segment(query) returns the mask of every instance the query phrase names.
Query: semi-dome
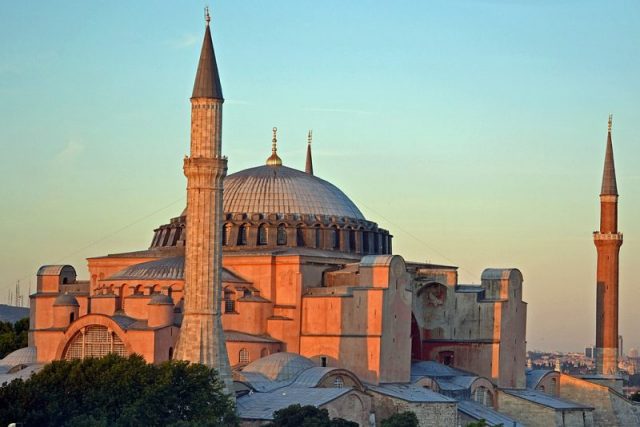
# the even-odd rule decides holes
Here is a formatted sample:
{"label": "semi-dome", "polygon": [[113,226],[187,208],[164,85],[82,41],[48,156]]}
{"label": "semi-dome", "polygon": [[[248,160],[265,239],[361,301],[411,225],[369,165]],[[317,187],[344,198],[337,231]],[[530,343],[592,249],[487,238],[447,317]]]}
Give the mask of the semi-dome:
{"label": "semi-dome", "polygon": [[77,300],[73,295],[67,294],[66,293],[58,296],[55,300],[53,305],[56,306],[70,306],[79,307],[79,304]]}

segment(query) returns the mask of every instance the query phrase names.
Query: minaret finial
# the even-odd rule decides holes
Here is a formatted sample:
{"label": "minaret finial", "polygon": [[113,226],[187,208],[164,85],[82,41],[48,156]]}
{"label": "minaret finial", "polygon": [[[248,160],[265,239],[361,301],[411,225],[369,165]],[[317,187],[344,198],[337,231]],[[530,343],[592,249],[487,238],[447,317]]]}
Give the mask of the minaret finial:
{"label": "minaret finial", "polygon": [[273,127],[272,132],[273,130],[272,147],[272,154],[267,160],[266,164],[270,166],[280,166],[282,165],[282,161],[277,154],[277,127]]}
{"label": "minaret finial", "polygon": [[307,154],[306,159],[305,172],[311,175],[313,175],[313,167],[311,150],[312,136],[312,130],[308,130],[308,137]]}
{"label": "minaret finial", "polygon": [[207,6],[205,6],[205,17],[206,25],[209,26],[211,18],[210,19],[209,7]]}
{"label": "minaret finial", "polygon": [[611,114],[609,114],[608,125],[608,132],[610,133],[612,129],[612,119],[613,115]]}

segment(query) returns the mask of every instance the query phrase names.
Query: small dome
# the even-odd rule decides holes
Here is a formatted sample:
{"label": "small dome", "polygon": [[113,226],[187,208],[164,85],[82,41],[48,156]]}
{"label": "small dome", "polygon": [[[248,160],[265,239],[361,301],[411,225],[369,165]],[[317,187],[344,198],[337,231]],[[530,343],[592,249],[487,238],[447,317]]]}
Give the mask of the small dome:
{"label": "small dome", "polygon": [[273,381],[286,381],[296,378],[302,372],[315,366],[313,362],[309,359],[294,353],[283,352],[279,352],[259,359],[249,364],[242,369],[243,372],[251,372],[261,374]]}
{"label": "small dome", "polygon": [[13,352],[7,355],[4,359],[0,359],[0,366],[4,366],[13,367],[19,365],[26,365],[36,363],[37,360],[36,355],[36,347],[24,347]]}
{"label": "small dome", "polygon": [[55,300],[53,305],[56,306],[72,306],[79,307],[79,304],[77,300],[73,295],[67,294],[60,294]]}
{"label": "small dome", "polygon": [[159,293],[161,294],[153,294],[150,301],[147,305],[174,305],[173,299],[169,296],[164,294]]}

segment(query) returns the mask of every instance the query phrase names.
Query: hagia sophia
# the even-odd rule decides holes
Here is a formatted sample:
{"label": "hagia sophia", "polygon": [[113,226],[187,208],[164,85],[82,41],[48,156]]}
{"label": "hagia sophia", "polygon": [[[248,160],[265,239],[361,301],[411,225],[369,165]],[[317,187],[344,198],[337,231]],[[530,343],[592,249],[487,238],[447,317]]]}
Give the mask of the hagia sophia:
{"label": "hagia sophia", "polygon": [[150,231],[150,244],[142,250],[88,258],[89,280],[80,280],[72,265],[45,265],[37,271],[37,291],[31,295],[29,346],[0,360],[0,383],[15,377],[27,377],[48,361],[140,353],[151,364],[179,358],[217,368],[228,392],[234,397],[243,426],[259,426],[273,419],[273,412],[298,402],[328,409],[330,415],[357,422],[362,426],[376,426],[393,413],[409,410],[416,413],[422,426],[463,426],[482,419],[492,426],[640,426],[640,406],[624,398],[617,370],[617,320],[618,254],[623,238],[617,227],[617,192],[610,118],[601,193],[602,220],[594,239],[598,252],[598,322],[596,336],[599,369],[596,375],[580,378],[556,371],[527,369],[526,352],[527,303],[522,300],[524,278],[518,268],[486,268],[478,285],[459,283],[457,267],[409,261],[393,251],[393,234],[365,216],[339,186],[321,178],[313,168],[311,132],[303,171],[279,156],[277,128],[273,128],[271,154],[255,160],[257,166],[227,175],[227,159],[223,156],[222,115],[224,101],[208,18],[191,100],[191,147],[183,162],[187,185],[187,207],[180,215]]}

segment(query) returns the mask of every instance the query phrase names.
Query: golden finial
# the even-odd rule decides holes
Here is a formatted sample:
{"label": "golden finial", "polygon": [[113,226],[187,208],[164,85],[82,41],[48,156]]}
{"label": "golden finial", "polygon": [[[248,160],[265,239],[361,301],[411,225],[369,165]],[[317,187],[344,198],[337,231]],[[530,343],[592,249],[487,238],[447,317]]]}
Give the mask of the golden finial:
{"label": "golden finial", "polygon": [[612,114],[609,114],[608,125],[608,132],[611,132],[612,128],[612,116],[613,118]]}
{"label": "golden finial", "polygon": [[209,7],[207,6],[205,6],[205,17],[206,25],[209,26],[210,20],[211,20],[209,12]]}
{"label": "golden finial", "polygon": [[277,154],[277,128],[273,126],[272,132],[273,130],[272,147],[272,153],[271,155],[267,160],[266,164],[270,166],[280,166],[282,165],[282,161]]}
{"label": "golden finial", "polygon": [[312,142],[312,130],[309,130],[308,133],[308,144],[311,144]]}

